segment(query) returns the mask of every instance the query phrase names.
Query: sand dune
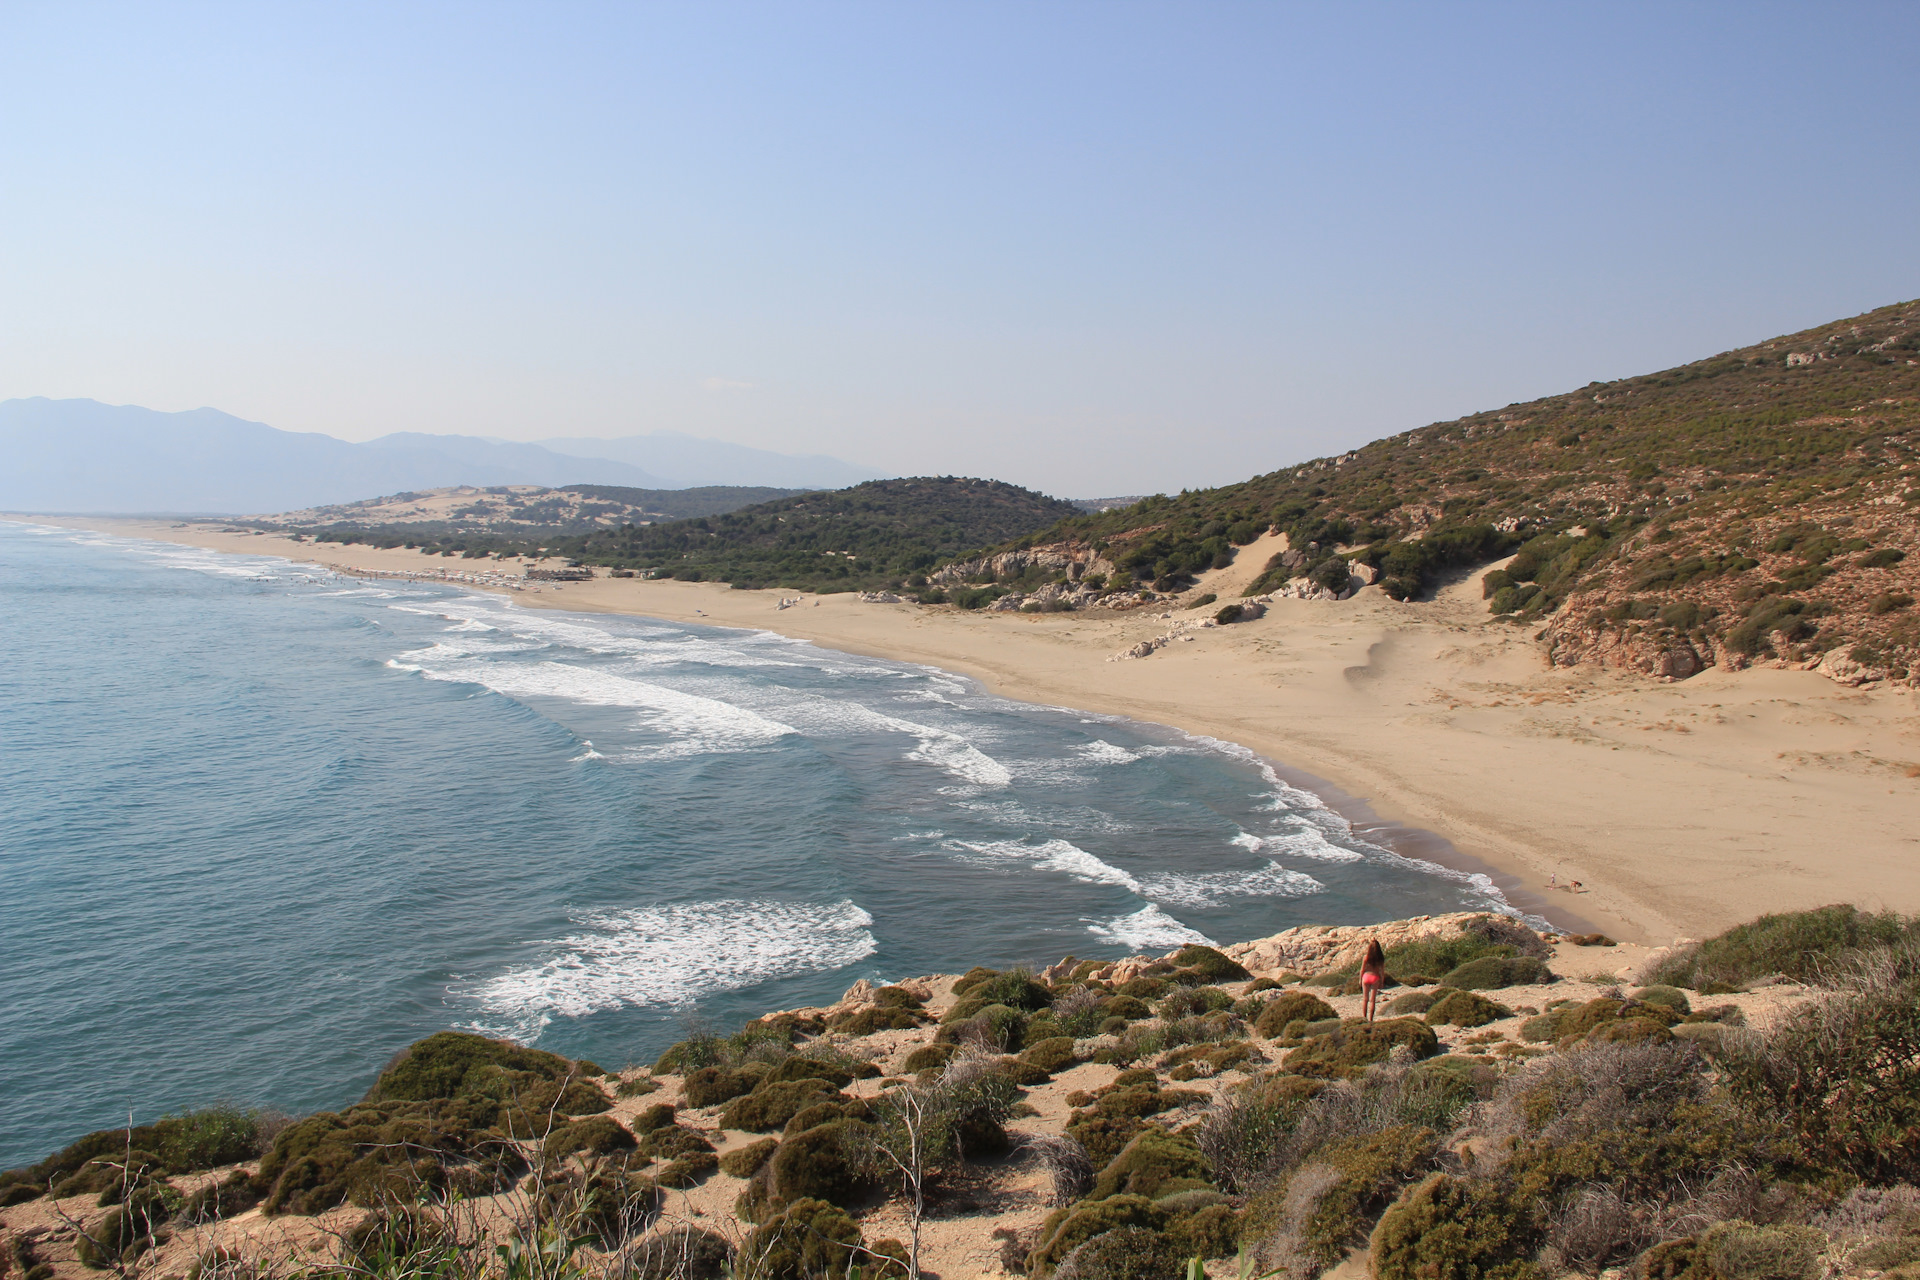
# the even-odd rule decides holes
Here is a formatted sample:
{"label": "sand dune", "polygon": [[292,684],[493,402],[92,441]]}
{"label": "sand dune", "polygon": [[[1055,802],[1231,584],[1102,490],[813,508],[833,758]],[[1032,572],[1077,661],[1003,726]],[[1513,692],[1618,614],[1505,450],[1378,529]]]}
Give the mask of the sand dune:
{"label": "sand dune", "polygon": [[[1624,939],[1651,942],[1705,935],[1767,911],[1842,901],[1920,912],[1920,711],[1913,690],[1849,690],[1808,671],[1709,672],[1679,684],[1593,670],[1549,670],[1528,633],[1486,616],[1476,576],[1444,589],[1433,602],[1398,604],[1370,588],[1347,602],[1277,601],[1260,621],[1199,629],[1143,660],[1110,662],[1109,656],[1170,628],[1162,613],[1021,615],[863,603],[850,595],[806,597],[798,607],[776,608],[792,592],[732,590],[721,585],[605,579],[515,594],[526,605],[763,628],[844,650],[935,665],[977,678],[1005,697],[1134,716],[1242,744],[1364,800],[1376,815],[1443,835],[1460,853],[1502,870],[1501,884],[1565,925],[1584,921]],[[463,561],[147,522],[40,520],[361,569],[471,570],[494,562]],[[1257,547],[1201,585],[1230,599],[1242,579],[1267,559]],[[1545,889],[1550,877],[1584,883],[1579,896]]]}

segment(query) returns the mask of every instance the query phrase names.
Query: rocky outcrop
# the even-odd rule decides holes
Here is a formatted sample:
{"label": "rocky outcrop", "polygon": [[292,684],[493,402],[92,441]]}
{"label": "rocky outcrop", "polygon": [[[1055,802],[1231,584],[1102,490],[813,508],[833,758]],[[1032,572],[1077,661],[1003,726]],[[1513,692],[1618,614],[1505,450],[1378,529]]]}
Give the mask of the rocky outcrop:
{"label": "rocky outcrop", "polygon": [[1299,926],[1265,938],[1221,948],[1222,952],[1257,976],[1270,976],[1289,971],[1308,977],[1343,969],[1360,961],[1370,940],[1377,938],[1384,949],[1423,939],[1456,937],[1470,929],[1495,931],[1498,939],[1528,953],[1545,954],[1546,944],[1529,928],[1508,918],[1479,913],[1451,913],[1362,926]]}
{"label": "rocky outcrop", "polygon": [[1350,576],[1345,587],[1337,591],[1319,585],[1307,577],[1294,577],[1283,586],[1271,592],[1267,598],[1336,601],[1348,599],[1363,586],[1369,585],[1356,577]]}
{"label": "rocky outcrop", "polygon": [[1676,680],[1690,678],[1714,664],[1719,650],[1709,642],[1704,655],[1689,637],[1671,631],[1605,628],[1591,629],[1574,624],[1565,612],[1546,628],[1545,638],[1549,661],[1555,666],[1568,668],[1588,662],[1603,667],[1636,671],[1659,679]]}
{"label": "rocky outcrop", "polygon": [[1828,650],[1821,658],[1815,670],[1838,683],[1852,687],[1888,680],[1891,673],[1886,665],[1861,660],[1855,656],[1860,651],[1858,646],[1848,646]]}
{"label": "rocky outcrop", "polygon": [[1004,552],[945,565],[930,575],[929,581],[942,585],[959,585],[974,579],[991,576],[994,580],[1016,578],[1032,569],[1052,574],[1065,572],[1076,583],[1086,573],[1104,574],[1112,571],[1113,566],[1093,552],[1091,548],[1060,545]]}
{"label": "rocky outcrop", "polygon": [[[1445,939],[1473,933],[1514,947],[1517,953],[1543,958],[1552,952],[1549,943],[1531,928],[1510,917],[1484,912],[1462,912],[1357,926],[1302,925],[1262,939],[1221,947],[1221,952],[1247,969],[1255,977],[1272,977],[1289,972],[1308,978],[1358,965],[1370,940],[1378,939],[1384,949],[1426,939]],[[1116,983],[1125,982],[1172,957],[1136,956],[1109,962],[1086,971],[1081,977]],[[1041,971],[1037,976],[1050,983],[1071,976],[1082,963],[1070,957]]]}
{"label": "rocky outcrop", "polygon": [[1191,641],[1194,637],[1187,633],[1199,629],[1214,628],[1220,625],[1211,618],[1185,620],[1163,634],[1142,641],[1108,657],[1106,661],[1111,662],[1144,658],[1175,641]]}

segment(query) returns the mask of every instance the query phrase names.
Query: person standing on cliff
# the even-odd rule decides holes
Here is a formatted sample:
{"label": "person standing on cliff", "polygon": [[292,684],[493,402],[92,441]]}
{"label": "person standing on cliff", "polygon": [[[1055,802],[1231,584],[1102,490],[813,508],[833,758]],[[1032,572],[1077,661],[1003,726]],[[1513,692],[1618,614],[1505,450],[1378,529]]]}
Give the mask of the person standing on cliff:
{"label": "person standing on cliff", "polygon": [[1378,997],[1385,981],[1384,952],[1376,937],[1370,940],[1361,964],[1360,981],[1362,987],[1363,1003],[1362,1015],[1368,1023],[1374,1020],[1377,1009]]}

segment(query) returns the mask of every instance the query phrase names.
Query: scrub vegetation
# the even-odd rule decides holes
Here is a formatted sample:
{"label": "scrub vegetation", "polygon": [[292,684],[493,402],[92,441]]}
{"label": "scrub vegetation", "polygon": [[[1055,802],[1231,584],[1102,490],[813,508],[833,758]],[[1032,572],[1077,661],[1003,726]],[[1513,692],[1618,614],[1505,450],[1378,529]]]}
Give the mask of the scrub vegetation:
{"label": "scrub vegetation", "polygon": [[[164,1265],[211,1276],[540,1280],[913,1276],[925,1272],[929,1238],[977,1231],[969,1251],[1029,1277],[1178,1280],[1215,1259],[1239,1275],[1311,1280],[1358,1255],[1378,1280],[1535,1280],[1607,1272],[1640,1280],[1799,1280],[1920,1275],[1920,921],[1837,906],[1765,917],[1666,955],[1620,988],[1554,976],[1548,942],[1514,922],[1489,916],[1388,952],[1392,999],[1377,1022],[1341,1016],[1351,973],[1256,978],[1218,949],[1191,947],[1158,960],[973,970],[946,984],[857,989],[839,1006],[759,1018],[731,1036],[698,1029],[644,1070],[610,1076],[591,1064],[464,1033],[439,1033],[397,1055],[359,1104],[294,1120],[219,1106],[85,1137],[35,1165],[0,1175],[7,1276],[51,1280],[55,1264],[140,1276]],[[257,1209],[273,1224],[332,1223],[308,1247],[267,1258],[218,1233]],[[1479,967],[1529,966],[1497,999],[1456,980]],[[19,1214],[71,1225],[67,1236],[21,1231]],[[654,1085],[616,1099],[622,1077]]]}

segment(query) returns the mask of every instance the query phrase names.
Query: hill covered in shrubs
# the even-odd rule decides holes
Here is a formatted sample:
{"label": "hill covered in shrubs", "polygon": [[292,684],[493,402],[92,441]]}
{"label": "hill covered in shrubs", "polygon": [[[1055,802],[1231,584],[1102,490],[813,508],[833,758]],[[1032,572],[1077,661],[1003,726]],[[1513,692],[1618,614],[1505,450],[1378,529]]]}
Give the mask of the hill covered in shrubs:
{"label": "hill covered in shrubs", "polygon": [[[643,576],[730,583],[744,588],[765,587],[842,591],[895,585],[963,551],[1028,534],[1079,510],[1075,505],[1003,482],[953,477],[921,477],[867,482],[844,490],[806,493],[722,510],[718,514],[654,523],[627,523],[546,533],[501,527],[466,533],[415,534],[401,529],[315,528],[318,540],[405,546],[470,558],[489,556],[552,556]],[[583,486],[572,492],[604,504],[616,499],[621,491]]]}
{"label": "hill covered in shrubs", "polygon": [[1555,662],[1594,661],[1682,677],[1709,665],[1823,659],[1838,678],[1910,678],[1920,647],[1912,599],[1920,588],[1920,303],[1907,302],[1677,367],[1426,426],[1243,482],[1076,516],[996,549],[1015,573],[1027,573],[1037,550],[1103,575],[1174,590],[1271,528],[1288,534],[1291,548],[1247,588],[1256,595],[1300,576],[1336,586],[1358,562],[1396,599],[1417,599],[1448,573],[1512,554],[1516,558],[1487,582],[1490,612],[1539,628]]}
{"label": "hill covered in shrubs", "polygon": [[1297,972],[1271,968],[1272,948],[1190,946],[1170,955],[857,985],[835,1006],[770,1014],[729,1035],[702,1030],[643,1066],[616,1071],[465,1033],[440,1033],[402,1052],[356,1105],[295,1120],[220,1109],[87,1136],[34,1166],[0,1175],[0,1221],[10,1271],[32,1280],[102,1269],[131,1274],[502,1277],[818,1277],[1017,1274],[1066,1280],[1175,1280],[1203,1273],[1312,1280],[1359,1251],[1378,1280],[1586,1275],[1624,1268],[1643,1280],[1807,1280],[1920,1272],[1920,923],[1840,906],[1766,918],[1652,960],[1630,983],[1605,972],[1607,939],[1544,937],[1501,917],[1451,917],[1389,935],[1387,1005],[1377,1022],[1357,1019],[1356,958],[1368,928]]}

